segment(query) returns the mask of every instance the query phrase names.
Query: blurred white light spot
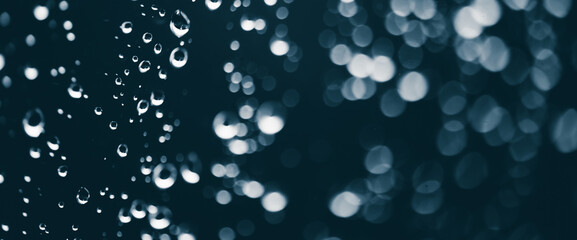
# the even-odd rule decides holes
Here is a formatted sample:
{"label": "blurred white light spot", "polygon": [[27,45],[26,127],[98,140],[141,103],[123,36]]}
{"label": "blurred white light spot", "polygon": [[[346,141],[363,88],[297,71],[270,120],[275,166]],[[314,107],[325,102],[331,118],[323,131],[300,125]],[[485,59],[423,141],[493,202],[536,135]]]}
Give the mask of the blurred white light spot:
{"label": "blurred white light spot", "polygon": [[273,54],[277,56],[282,56],[288,53],[289,49],[290,48],[288,43],[286,41],[280,40],[273,40],[270,45],[270,49]]}
{"label": "blurred white light spot", "polygon": [[352,216],[357,213],[361,205],[361,200],[359,196],[349,191],[345,191],[340,193],[333,197],[329,204],[329,209],[335,216],[343,218],[347,218]]}
{"label": "blurred white light spot", "polygon": [[264,0],[265,4],[269,6],[272,6],[276,4],[277,2],[277,0]]}
{"label": "blurred white light spot", "polygon": [[283,119],[277,116],[264,116],[258,119],[258,126],[261,131],[266,134],[272,135],[278,133],[284,127],[284,123]]}
{"label": "blurred white light spot", "polygon": [[394,63],[389,57],[385,56],[376,56],[373,61],[374,67],[374,69],[370,76],[374,81],[380,82],[384,82],[388,81],[394,76],[396,72],[396,68]]}
{"label": "blurred white light spot", "polygon": [[217,9],[221,6],[222,2],[222,0],[205,0],[205,3],[208,9],[212,11],[216,10]]}
{"label": "blurred white light spot", "polygon": [[43,6],[39,5],[34,8],[33,13],[36,19],[40,21],[41,21],[45,20],[48,16],[49,14],[49,9],[45,6]]}
{"label": "blurred white light spot", "polygon": [[236,155],[241,155],[247,153],[249,149],[248,143],[246,141],[242,140],[235,139],[231,141],[230,141],[228,145],[230,152]]}
{"label": "blurred white light spot", "polygon": [[38,76],[38,70],[35,68],[30,67],[26,67],[24,70],[24,74],[27,79],[30,80],[35,80]]}
{"label": "blurred white light spot", "polygon": [[472,16],[477,23],[485,27],[495,25],[499,20],[501,16],[501,8],[499,4],[496,0],[475,0],[471,6],[471,10]]}
{"label": "blurred white light spot", "polygon": [[287,201],[286,197],[282,194],[278,192],[270,192],[263,196],[261,200],[261,203],[265,210],[269,211],[270,212],[278,212],[282,210],[286,207],[287,203]]}
{"label": "blurred white light spot", "polygon": [[382,174],[390,170],[392,166],[393,161],[393,157],[392,153],[388,147],[380,145],[382,146],[376,146],[370,149],[365,158],[364,163],[365,167],[370,173],[377,174]]}
{"label": "blurred white light spot", "polygon": [[228,191],[224,190],[220,190],[216,195],[216,200],[219,204],[224,205],[228,204],[232,200],[232,196],[231,195]]}
{"label": "blurred white light spot", "polygon": [[421,73],[415,72],[409,72],[400,79],[397,86],[397,90],[400,96],[406,101],[410,102],[414,102],[420,100],[425,97],[428,91],[428,83],[425,77]]}
{"label": "blurred white light spot", "polygon": [[558,18],[564,18],[568,13],[570,9],[571,11],[572,0],[544,0],[543,3],[545,9],[552,15]]}
{"label": "blurred white light spot", "polygon": [[374,68],[374,64],[372,59],[366,55],[364,54],[355,54],[348,64],[347,65],[347,69],[351,75],[359,78],[363,78],[367,77],[373,73]]}
{"label": "blurred white light spot", "polygon": [[575,151],[577,148],[577,111],[574,109],[569,109],[556,119],[552,126],[551,139],[558,151],[562,153],[569,153]]}
{"label": "blurred white light spot", "polygon": [[2,70],[4,68],[5,64],[5,59],[3,55],[4,54],[0,54],[0,70]]}
{"label": "blurred white light spot", "polygon": [[338,44],[331,49],[330,54],[330,58],[333,63],[337,65],[345,65],[351,61],[352,55],[351,51],[347,45],[342,44]]}
{"label": "blurred white light spot", "polygon": [[251,181],[246,183],[242,186],[242,191],[247,197],[252,198],[258,198],[262,196],[264,192],[264,187],[259,182],[255,181]]}
{"label": "blurred white light spot", "polygon": [[486,39],[485,40],[481,50],[480,58],[480,62],[483,67],[488,70],[492,72],[498,72],[504,69],[508,65],[510,57],[509,48],[505,44],[500,38],[491,36]]}
{"label": "blurred white light spot", "polygon": [[483,26],[476,21],[473,16],[475,10],[473,8],[466,6],[468,7],[461,8],[457,13],[454,18],[453,24],[456,31],[461,37],[468,39],[476,38],[481,34],[483,30]]}

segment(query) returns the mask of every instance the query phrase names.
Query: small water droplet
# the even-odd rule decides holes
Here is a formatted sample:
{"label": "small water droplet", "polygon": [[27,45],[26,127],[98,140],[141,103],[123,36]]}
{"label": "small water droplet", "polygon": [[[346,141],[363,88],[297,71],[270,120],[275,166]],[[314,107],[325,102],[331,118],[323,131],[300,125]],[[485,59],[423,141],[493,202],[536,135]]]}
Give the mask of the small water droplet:
{"label": "small water droplet", "polygon": [[58,207],[62,209],[63,207],[64,209],[64,205],[65,205],[63,201],[59,201],[61,202],[58,202]]}
{"label": "small water droplet", "polygon": [[151,42],[153,37],[153,35],[151,33],[147,32],[143,34],[142,38],[144,43],[146,43],[146,44]]}
{"label": "small water droplet", "polygon": [[139,115],[141,115],[147,112],[149,108],[149,104],[148,100],[142,99],[142,101],[141,99],[137,105],[138,116]]}
{"label": "small water droplet", "polygon": [[62,177],[66,177],[68,172],[68,167],[66,165],[62,165],[60,166],[59,166],[57,171],[59,176]]}
{"label": "small water droplet", "polygon": [[23,124],[24,129],[27,135],[31,137],[36,138],[41,134],[44,132],[44,117],[42,111],[38,108],[34,108],[36,109],[30,110],[25,114],[25,115],[22,122]]}
{"label": "small water droplet", "polygon": [[187,62],[188,58],[188,53],[186,49],[181,47],[177,47],[172,51],[170,55],[169,60],[172,66],[176,68],[180,68],[184,66]]}
{"label": "small water droplet", "polygon": [[94,111],[96,115],[101,115],[103,111],[101,107],[95,107]]}
{"label": "small water droplet", "polygon": [[128,21],[124,21],[126,22],[123,22],[120,26],[121,31],[125,34],[130,34],[128,33],[132,32],[132,28],[133,26],[132,22]]}
{"label": "small water droplet", "polygon": [[151,65],[150,61],[146,60],[143,60],[139,65],[139,71],[142,73],[144,73],[150,70]]}
{"label": "small water droplet", "polygon": [[179,38],[180,38],[186,34],[189,30],[190,26],[190,21],[186,14],[180,10],[178,9],[177,9],[172,16],[170,23],[170,29],[175,36]]}
{"label": "small water droplet", "polygon": [[163,104],[165,97],[164,91],[156,90],[151,93],[150,101],[151,99],[151,104],[154,106],[159,106]]}
{"label": "small water droplet", "polygon": [[82,205],[86,204],[88,201],[90,197],[90,195],[89,191],[85,187],[81,187],[78,191],[76,197],[77,202]]}
{"label": "small water droplet", "polygon": [[76,83],[71,83],[67,90],[68,90],[69,95],[73,98],[77,99],[81,98],[83,93],[83,89],[82,86]]}
{"label": "small water droplet", "polygon": [[110,129],[112,130],[116,130],[118,126],[118,123],[115,121],[111,121],[109,124]]}
{"label": "small water droplet", "polygon": [[126,144],[120,144],[117,149],[117,153],[119,156],[123,158],[127,156],[128,148]]}
{"label": "small water droplet", "polygon": [[160,54],[162,50],[162,45],[160,43],[156,43],[154,46],[154,53],[156,54]]}

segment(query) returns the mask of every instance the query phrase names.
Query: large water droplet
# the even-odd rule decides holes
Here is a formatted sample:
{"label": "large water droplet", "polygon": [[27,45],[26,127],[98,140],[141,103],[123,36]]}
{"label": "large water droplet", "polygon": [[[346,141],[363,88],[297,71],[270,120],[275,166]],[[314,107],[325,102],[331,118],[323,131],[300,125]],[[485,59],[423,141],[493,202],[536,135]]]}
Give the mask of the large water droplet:
{"label": "large water droplet", "polygon": [[190,26],[190,21],[186,14],[180,10],[178,9],[177,9],[172,16],[170,23],[170,29],[176,37],[180,38],[186,34],[189,30]]}
{"label": "large water droplet", "polygon": [[81,187],[78,191],[76,197],[78,203],[82,205],[86,204],[88,201],[90,197],[90,195],[89,191],[85,187]]}
{"label": "large water droplet", "polygon": [[180,68],[184,66],[187,62],[188,58],[188,53],[186,49],[181,47],[177,47],[172,51],[170,55],[169,60],[172,66],[176,68]]}
{"label": "large water droplet", "polygon": [[36,108],[28,111],[23,119],[22,123],[25,131],[27,135],[31,137],[36,138],[41,134],[44,132],[44,118],[43,114],[40,109]]}

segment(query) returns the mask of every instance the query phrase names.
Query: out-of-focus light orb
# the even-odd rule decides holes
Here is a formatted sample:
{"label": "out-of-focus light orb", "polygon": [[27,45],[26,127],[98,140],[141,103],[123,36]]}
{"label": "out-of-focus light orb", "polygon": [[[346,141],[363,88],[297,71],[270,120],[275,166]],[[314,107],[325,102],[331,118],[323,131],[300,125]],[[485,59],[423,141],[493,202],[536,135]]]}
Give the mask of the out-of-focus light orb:
{"label": "out-of-focus light orb", "polygon": [[178,235],[177,240],[196,240],[195,236],[189,233],[182,233]]}
{"label": "out-of-focus light orb", "polygon": [[247,197],[252,198],[258,198],[262,196],[264,192],[265,189],[264,188],[259,182],[255,181],[248,181],[250,182],[246,182],[242,187],[242,191]]}
{"label": "out-of-focus light orb", "polygon": [[222,4],[222,0],[205,0],[205,4],[209,10],[213,11],[218,9],[221,5]]}
{"label": "out-of-focus light orb", "polygon": [[330,52],[330,58],[333,63],[337,65],[345,65],[351,61],[352,55],[350,48],[346,45],[342,44],[338,44],[333,47]]}
{"label": "out-of-focus light orb", "polygon": [[499,4],[496,0],[476,0],[471,4],[472,12],[472,16],[475,21],[482,26],[486,27],[495,25],[499,21],[501,17],[501,8]]}
{"label": "out-of-focus light orb", "polygon": [[285,208],[287,204],[287,200],[285,196],[282,194],[278,192],[270,192],[263,196],[261,200],[261,205],[262,203],[263,208],[269,212],[277,212],[281,211]]}
{"label": "out-of-focus light orb", "polygon": [[551,139],[558,151],[562,153],[569,153],[575,151],[577,148],[577,111],[574,109],[568,109],[561,115],[556,119],[552,126]]}
{"label": "out-of-focus light orb", "polygon": [[480,62],[483,67],[489,71],[493,72],[497,72],[501,71],[508,65],[510,58],[510,54],[509,49],[502,40],[498,37],[491,36],[486,39],[483,44],[481,50],[480,58]]}
{"label": "out-of-focus light orb", "polygon": [[347,65],[347,69],[351,75],[359,78],[363,78],[367,77],[373,73],[374,69],[374,64],[372,59],[366,55],[364,54],[355,54]]}
{"label": "out-of-focus light orb", "polygon": [[215,117],[213,121],[213,129],[216,135],[220,138],[225,140],[230,139],[234,137],[238,134],[239,129],[238,124],[238,120],[232,113],[226,112],[219,112]]}
{"label": "out-of-focus light orb", "polygon": [[356,194],[349,191],[345,191],[340,193],[333,197],[329,204],[329,209],[335,216],[343,218],[347,218],[352,216],[357,213],[361,205],[361,198]]}
{"label": "out-of-focus light orb", "polygon": [[544,0],[543,3],[544,8],[552,15],[558,18],[564,18],[568,13],[571,9],[572,4],[573,0]]}
{"label": "out-of-focus light orb", "polygon": [[411,12],[411,4],[415,4],[414,3],[413,1],[401,0],[391,0],[390,2],[390,6],[394,14],[401,17],[407,17]]}
{"label": "out-of-focus light orb", "polygon": [[385,56],[377,56],[373,58],[374,69],[370,76],[374,81],[381,82],[385,82],[390,80],[395,75],[396,71],[396,67],[394,63],[389,57]]}
{"label": "out-of-focus light orb", "polygon": [[467,6],[462,8],[458,10],[454,18],[453,23],[456,32],[462,37],[466,39],[470,39],[478,37],[483,31],[483,26],[476,21],[473,16],[475,10],[471,7]]}
{"label": "out-of-focus light orb", "polygon": [[274,6],[277,2],[277,0],[264,0],[265,4],[269,6]]}
{"label": "out-of-focus light orb", "polygon": [[27,79],[30,80],[34,80],[38,77],[38,73],[39,74],[37,69],[32,67],[26,67],[24,70],[24,74]]}
{"label": "out-of-focus light orb", "polygon": [[176,167],[173,164],[169,163],[163,164],[165,163],[161,163],[156,166],[153,171],[153,181],[156,186],[160,189],[167,189],[173,186],[176,181],[177,173]]}
{"label": "out-of-focus light orb", "polygon": [[241,155],[247,153],[249,150],[249,146],[247,142],[243,140],[235,139],[231,141],[230,141],[228,145],[230,152],[236,155]]}
{"label": "out-of-focus light orb", "polygon": [[372,42],[373,36],[373,32],[369,26],[363,25],[361,25],[354,28],[352,34],[352,39],[355,44],[359,47],[364,47],[368,46]]}
{"label": "out-of-focus light orb", "polygon": [[382,146],[376,146],[370,149],[365,158],[364,163],[365,167],[370,173],[375,174],[382,174],[390,170],[392,166],[393,161],[393,157],[392,153],[388,147],[380,145]]}
{"label": "out-of-focus light orb", "polygon": [[258,126],[261,131],[266,134],[271,135],[278,133],[284,126],[284,120],[281,118],[277,116],[264,116],[258,119]]}
{"label": "out-of-focus light orb", "polygon": [[273,40],[270,45],[270,49],[273,54],[277,56],[282,56],[286,54],[287,54],[290,49],[290,47],[288,43],[286,41],[276,39],[278,40]]}
{"label": "out-of-focus light orb", "polygon": [[415,71],[405,74],[399,81],[397,86],[397,90],[402,99],[409,102],[413,102],[418,101],[425,97],[427,93],[429,88],[427,79],[420,73]]}
{"label": "out-of-focus light orb", "polygon": [[412,10],[413,14],[417,17],[422,20],[428,20],[433,18],[437,12],[437,8],[436,3],[434,0],[421,0],[419,1],[409,2],[413,3]]}
{"label": "out-of-focus light orb", "polygon": [[219,204],[224,205],[228,204],[232,200],[232,196],[231,195],[228,191],[224,190],[220,190],[216,195],[216,200]]}
{"label": "out-of-focus light orb", "polygon": [[38,21],[42,21],[48,18],[49,14],[49,9],[45,6],[43,6],[39,5],[35,7],[33,11],[34,16]]}

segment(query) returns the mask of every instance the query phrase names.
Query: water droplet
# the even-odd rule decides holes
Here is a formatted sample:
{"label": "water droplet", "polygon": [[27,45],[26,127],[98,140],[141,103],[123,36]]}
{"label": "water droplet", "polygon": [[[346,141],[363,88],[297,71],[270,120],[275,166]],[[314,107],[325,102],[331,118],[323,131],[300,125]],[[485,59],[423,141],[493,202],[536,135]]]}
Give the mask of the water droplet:
{"label": "water droplet", "polygon": [[169,163],[165,164],[161,163],[154,168],[153,173],[153,180],[156,186],[161,189],[167,189],[171,187],[175,183],[177,175],[177,171],[175,166],[173,164]]}
{"label": "water droplet", "polygon": [[121,223],[129,223],[132,219],[130,215],[130,212],[124,208],[120,208],[118,215],[118,218]]}
{"label": "water droplet", "polygon": [[148,100],[142,99],[142,101],[141,99],[137,105],[138,116],[139,115],[141,115],[147,112],[149,108],[149,104]]}
{"label": "water droplet", "polygon": [[188,58],[188,53],[186,49],[181,47],[177,47],[172,51],[170,55],[169,60],[172,66],[176,68],[180,68],[184,66],[187,62]]}
{"label": "water droplet", "polygon": [[59,149],[60,142],[58,137],[57,136],[53,136],[47,141],[47,145],[51,150],[56,151]]}
{"label": "water droplet", "polygon": [[59,176],[62,177],[66,177],[68,172],[68,167],[66,165],[62,165],[58,167],[57,171]]}
{"label": "water droplet", "polygon": [[94,111],[96,115],[102,115],[103,110],[102,109],[101,107],[95,107]]}
{"label": "water droplet", "polygon": [[120,27],[121,31],[125,34],[128,34],[133,31],[132,30],[133,25],[132,22],[128,21],[124,22],[120,25]]}
{"label": "water droplet", "polygon": [[130,210],[130,212],[133,217],[137,219],[141,219],[145,217],[147,213],[146,210],[146,205],[142,200],[138,200],[138,199],[133,201]]}
{"label": "water droplet", "polygon": [[159,90],[156,90],[151,93],[150,101],[151,99],[151,105],[155,106],[159,106],[163,104],[165,97],[164,92]]}
{"label": "water droplet", "polygon": [[212,11],[216,10],[217,9],[221,6],[222,2],[222,0],[205,0],[205,3],[208,9]]}
{"label": "water droplet", "polygon": [[154,53],[156,54],[160,54],[162,50],[162,45],[160,43],[156,43],[154,46]]}
{"label": "water droplet", "polygon": [[190,21],[186,14],[180,10],[178,9],[177,9],[172,16],[170,23],[170,29],[175,36],[179,38],[180,38],[186,34],[189,30],[190,26]]}
{"label": "water droplet", "polygon": [[115,121],[111,121],[109,124],[110,129],[112,130],[116,130],[118,126],[118,123]]}
{"label": "water droplet", "polygon": [[150,211],[151,206],[150,208],[149,206],[149,223],[151,227],[158,230],[163,229],[167,227],[171,224],[172,213],[170,209],[166,207],[161,206],[159,207],[154,207],[154,211]]}
{"label": "water droplet", "polygon": [[123,158],[127,156],[128,148],[126,144],[120,144],[117,148],[117,154],[121,157]]}
{"label": "water droplet", "polygon": [[65,203],[63,201],[59,201],[61,202],[58,202],[58,207],[62,209],[63,207],[64,209]]}
{"label": "water droplet", "polygon": [[22,123],[25,131],[27,135],[31,137],[36,138],[41,134],[44,132],[44,118],[43,114],[40,109],[36,108],[28,111],[23,119]]}
{"label": "water droplet", "polygon": [[150,61],[146,60],[143,60],[139,65],[139,71],[142,73],[144,73],[150,70],[151,65]]}
{"label": "water droplet", "polygon": [[86,204],[88,201],[90,197],[90,195],[89,191],[85,187],[81,187],[78,191],[76,197],[77,202],[82,205]]}
{"label": "water droplet", "polygon": [[142,38],[144,43],[150,43],[152,41],[153,35],[151,33],[147,32],[143,34]]}
{"label": "water droplet", "polygon": [[76,83],[71,83],[67,90],[69,94],[72,98],[78,99],[82,97],[83,91],[83,90],[82,86]]}

